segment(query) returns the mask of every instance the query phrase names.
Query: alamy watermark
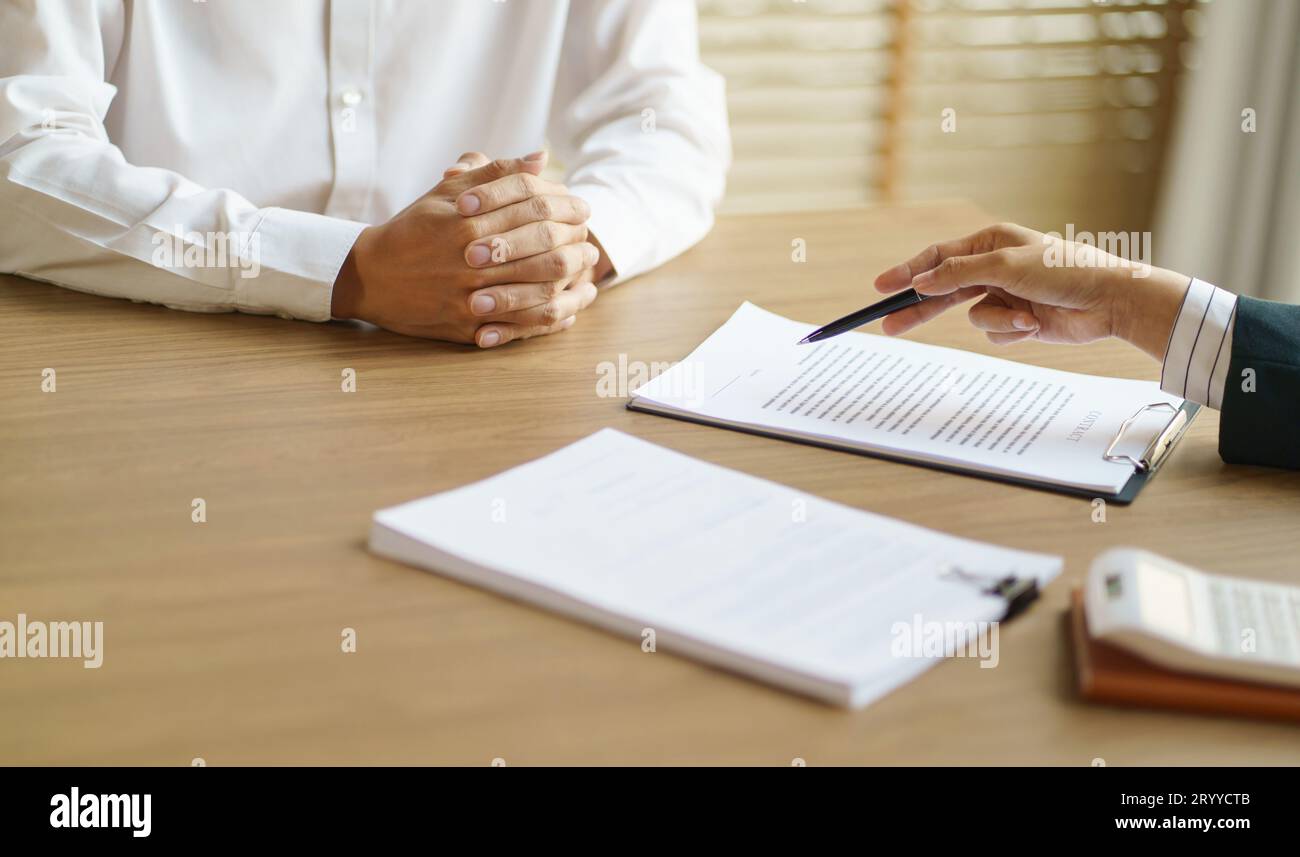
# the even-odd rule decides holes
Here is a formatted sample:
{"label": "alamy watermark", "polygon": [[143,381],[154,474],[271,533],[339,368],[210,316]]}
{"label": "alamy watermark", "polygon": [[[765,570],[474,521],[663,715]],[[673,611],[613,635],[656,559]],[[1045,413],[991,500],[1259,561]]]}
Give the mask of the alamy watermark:
{"label": "alamy watermark", "polygon": [[636,360],[630,360],[627,354],[619,354],[616,361],[602,361],[596,365],[596,395],[601,398],[626,398],[648,382],[671,371],[658,392],[669,398],[696,399],[701,397],[701,374],[699,363],[647,362]]}
{"label": "alamy watermark", "polygon": [[1100,232],[1076,231],[1072,223],[1066,225],[1066,233],[1050,232],[1044,234],[1043,262],[1046,267],[1087,268],[1107,267],[1111,268],[1128,267],[1133,278],[1147,278],[1152,272],[1151,232]]}
{"label": "alamy watermark", "polygon": [[147,838],[151,832],[151,794],[109,794],[81,793],[80,788],[73,786],[68,794],[56,793],[50,799],[50,824],[52,828],[121,828],[130,829],[134,838]]}
{"label": "alamy watermark", "polygon": [[904,621],[895,622],[891,627],[891,655],[900,658],[928,658],[963,657],[980,659],[980,668],[995,668],[999,662],[999,621],[942,622],[926,620],[917,612],[910,622]]}
{"label": "alamy watermark", "polygon": [[0,658],[60,658],[81,659],[85,669],[97,669],[103,664],[104,646],[103,621],[50,621],[29,620],[26,614],[18,613],[16,622],[0,621]]}
{"label": "alamy watermark", "polygon": [[151,239],[154,248],[151,258],[153,265],[162,268],[224,268],[239,269],[241,278],[253,278],[260,274],[260,234],[256,232],[208,232],[186,231],[179,223],[172,232],[156,231]]}

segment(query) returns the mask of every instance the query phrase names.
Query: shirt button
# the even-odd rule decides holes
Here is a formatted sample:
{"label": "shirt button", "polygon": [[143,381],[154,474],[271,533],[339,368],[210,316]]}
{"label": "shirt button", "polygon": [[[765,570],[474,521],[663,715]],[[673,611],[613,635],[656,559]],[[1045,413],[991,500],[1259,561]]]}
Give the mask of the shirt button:
{"label": "shirt button", "polygon": [[341,97],[343,104],[347,106],[355,106],[361,103],[363,96],[360,90],[353,88],[342,91]]}

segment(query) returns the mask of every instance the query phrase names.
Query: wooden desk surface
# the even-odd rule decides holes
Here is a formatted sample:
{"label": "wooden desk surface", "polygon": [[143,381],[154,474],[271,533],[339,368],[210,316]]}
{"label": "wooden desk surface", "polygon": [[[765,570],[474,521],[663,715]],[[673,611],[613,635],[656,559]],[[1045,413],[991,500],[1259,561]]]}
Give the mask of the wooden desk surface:
{"label": "wooden desk surface", "polygon": [[[11,277],[0,279],[0,619],[103,619],[106,661],[98,671],[67,660],[0,660],[0,763],[216,765],[274,763],[650,763],[821,764],[844,763],[1132,764],[1300,763],[1300,730],[1286,725],[1091,706],[1076,701],[1062,617],[1068,594],[1099,550],[1119,543],[1139,545],[1218,572],[1294,581],[1300,566],[1300,475],[1224,465],[1216,455],[1217,415],[1203,414],[1166,468],[1132,507],[1110,507],[1105,524],[1093,523],[1087,501],[629,412],[622,401],[596,396],[601,361],[680,359],[746,299],[801,320],[822,322],[864,302],[872,275],[938,238],[965,233],[988,219],[968,205],[950,205],[724,219],[703,245],[651,275],[603,294],[569,333],[486,352],[410,339],[358,325],[301,323],[241,315],[197,315],[89,296]],[[604,426],[855,506],[969,537],[1066,556],[1066,570],[1031,613],[1004,628],[998,669],[952,660],[863,711],[845,712],[709,668],[428,573],[367,555],[369,515],[378,508],[473,481],[553,450]],[[1032,345],[997,351],[957,313],[915,334],[915,338],[1072,370],[1155,379],[1159,367],[1118,342],[1071,349]],[[343,628],[356,629],[358,652],[341,653]],[[193,498],[206,500],[207,523],[190,522]],[[57,369],[57,393],[40,391],[45,367]],[[341,372],[356,369],[357,392],[340,392]],[[789,258],[795,237],[807,240],[806,264]]]}

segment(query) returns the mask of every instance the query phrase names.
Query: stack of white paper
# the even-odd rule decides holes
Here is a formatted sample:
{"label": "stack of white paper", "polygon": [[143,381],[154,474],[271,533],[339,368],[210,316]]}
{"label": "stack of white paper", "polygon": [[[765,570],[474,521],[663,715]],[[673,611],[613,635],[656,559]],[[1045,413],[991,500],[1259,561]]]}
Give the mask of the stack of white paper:
{"label": "stack of white paper", "polygon": [[800,692],[845,705],[864,706],[937,662],[913,632],[999,619],[1004,603],[951,573],[954,566],[973,574],[1034,576],[1044,583],[1059,572],[1061,559],[957,538],[809,496],[784,486],[699,461],[607,428],[545,457],[469,486],[377,512],[369,544],[375,552],[581,618],[641,640],[651,631],[657,650],[680,652]]}

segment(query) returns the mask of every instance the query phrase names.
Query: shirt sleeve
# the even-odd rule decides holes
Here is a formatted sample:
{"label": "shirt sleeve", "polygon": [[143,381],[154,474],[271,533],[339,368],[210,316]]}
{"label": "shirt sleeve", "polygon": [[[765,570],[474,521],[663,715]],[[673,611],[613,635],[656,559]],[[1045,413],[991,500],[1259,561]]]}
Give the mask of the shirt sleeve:
{"label": "shirt sleeve", "polygon": [[553,150],[566,169],[569,189],[589,203],[593,212],[587,225],[603,246],[620,282],[659,265],[697,243],[712,228],[714,207],[722,197],[731,151],[723,79],[699,61],[697,16],[694,3],[674,0],[574,0],[569,11],[548,130]]}
{"label": "shirt sleeve", "polygon": [[1224,389],[1231,359],[1233,334],[1238,299],[1236,295],[1194,277],[1190,282],[1170,337],[1162,370],[1160,387],[1163,391],[1215,409],[1222,409]]}
{"label": "shirt sleeve", "polygon": [[121,50],[126,13],[121,2],[84,3],[73,0],[44,0],[38,3],[0,3],[0,206],[6,225],[0,232],[0,270],[84,291],[199,311],[241,311],[321,321],[329,319],[333,282],[364,224],[279,208],[258,207],[232,190],[204,188],[172,171],[130,164],[109,138],[103,122],[117,89],[107,81],[107,71]]}

